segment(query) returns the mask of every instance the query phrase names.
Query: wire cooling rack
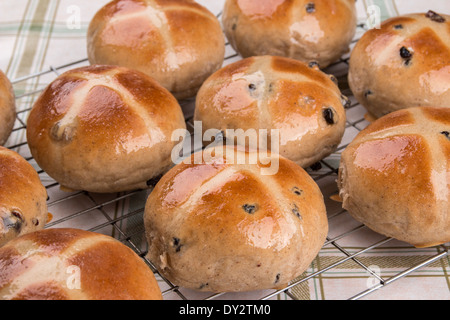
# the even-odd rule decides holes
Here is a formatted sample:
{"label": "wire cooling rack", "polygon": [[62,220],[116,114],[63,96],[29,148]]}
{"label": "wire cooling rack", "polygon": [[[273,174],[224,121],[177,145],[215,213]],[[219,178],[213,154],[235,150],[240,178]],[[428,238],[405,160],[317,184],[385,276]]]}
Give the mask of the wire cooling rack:
{"label": "wire cooling rack", "polygon": [[[77,67],[88,65],[88,60],[84,59],[57,66],[51,66],[41,72],[29,75],[12,81],[16,94],[17,105],[22,106],[17,113],[17,119],[13,132],[6,146],[24,156],[36,169],[48,192],[48,207],[52,218],[45,228],[72,227],[111,235],[131,248],[145,261],[155,274],[160,286],[165,300],[183,299],[188,300],[237,299],[265,300],[272,299],[309,299],[311,290],[320,291],[325,280],[338,291],[345,287],[346,296],[336,292],[332,298],[354,300],[363,298],[438,261],[448,264],[448,245],[442,245],[422,251],[418,254],[416,259],[408,259],[394,269],[383,272],[383,268],[376,265],[368,265],[367,255],[376,255],[380,251],[396,248],[399,255],[405,252],[409,254],[416,249],[400,244],[396,244],[396,240],[379,235],[353,220],[337,201],[331,200],[337,193],[336,181],[339,167],[340,153],[369,122],[365,118],[365,110],[354,98],[347,84],[347,77],[349,53],[323,71],[334,75],[338,80],[342,93],[350,98],[351,104],[346,108],[347,116],[346,132],[341,144],[336,152],[307,170],[322,190],[327,206],[330,231],[322,250],[306,272],[282,290],[266,290],[258,292],[213,294],[196,292],[178,287],[160,275],[150,261],[146,260],[147,246],[144,233],[143,216],[145,201],[157,181],[153,181],[148,190],[102,195],[82,191],[68,192],[60,190],[59,184],[40,169],[30,154],[26,139],[26,120],[33,103],[45,86],[64,71]],[[193,130],[193,107],[195,99],[180,102],[186,117],[187,128]],[[241,59],[227,42],[225,64]],[[353,46],[365,30],[364,23],[358,26]],[[350,270],[355,277],[339,276],[341,270]],[[324,294],[319,292],[314,298],[328,298]],[[354,286],[354,293],[347,289]]]}

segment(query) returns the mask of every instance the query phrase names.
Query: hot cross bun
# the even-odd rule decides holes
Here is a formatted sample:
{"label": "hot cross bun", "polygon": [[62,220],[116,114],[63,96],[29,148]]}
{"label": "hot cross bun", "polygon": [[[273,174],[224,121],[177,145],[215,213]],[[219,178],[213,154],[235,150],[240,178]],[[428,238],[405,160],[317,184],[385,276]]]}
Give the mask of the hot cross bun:
{"label": "hot cross bun", "polygon": [[[216,129],[223,131],[226,138],[233,140],[227,134],[227,129],[240,130],[256,130],[258,134],[268,131],[255,143],[251,140],[238,140],[237,144],[245,144],[255,149],[263,146],[273,150],[303,167],[308,167],[334,152],[340,143],[345,130],[346,116],[344,107],[350,101],[341,94],[334,77],[319,70],[316,64],[307,65],[303,62],[289,58],[270,56],[259,56],[244,59],[228,65],[215,73],[207,79],[199,91],[196,102],[194,120],[202,122],[203,130]],[[274,145],[279,151],[273,149]]]}
{"label": "hot cross bun", "polygon": [[397,110],[410,107],[429,106],[450,108],[450,16],[430,11],[428,13],[412,14],[391,18],[383,22],[380,29],[375,28],[367,31],[357,43],[351,54],[348,79],[350,87],[357,100],[365,107],[373,117],[378,118],[384,115]]}
{"label": "hot cross bun", "polygon": [[89,61],[93,64],[106,64],[123,66],[141,71],[151,76],[172,93],[178,99],[193,97],[204,80],[212,73],[221,67],[224,60],[225,46],[225,39],[218,19],[204,7],[191,0],[115,0],[107,4],[99,10],[90,23],[87,36],[88,41],[87,45]]}
{"label": "hot cross bun", "polygon": [[162,300],[162,294],[154,275],[152,271],[138,255],[127,246],[113,238],[106,235],[77,229],[61,228],[51,228],[33,232],[15,239],[0,249],[0,267],[2,265],[0,281],[0,300]]}
{"label": "hot cross bun", "polygon": [[377,232],[411,244],[417,247],[426,247],[441,244],[450,241],[450,203],[449,199],[450,175],[450,108],[414,107],[393,112],[378,119],[361,132],[342,154],[338,183],[344,208],[356,219]]}
{"label": "hot cross bun", "polygon": [[357,21],[355,0],[226,0],[222,18],[225,32],[232,47],[244,57],[263,55],[273,55],[294,58],[306,62],[317,62],[322,69],[341,57],[345,53],[349,51],[349,46],[355,34]]}
{"label": "hot cross bun", "polygon": [[147,188],[147,181],[163,173],[172,165],[171,152],[176,143],[171,138],[173,130],[185,128],[184,115],[178,102],[169,92],[150,77],[140,72],[122,67],[94,65],[67,71],[51,83],[42,93],[31,110],[27,124],[27,137],[31,152],[38,165],[63,187],[72,190],[81,190],[105,193]]}
{"label": "hot cross bun", "polygon": [[236,292],[283,287],[306,270],[324,243],[328,229],[326,210],[323,197],[318,186],[305,170],[291,161],[276,154],[243,150],[239,147],[210,147],[194,154],[170,170],[158,183],[150,195],[145,208],[144,219],[149,248],[148,257],[165,277],[176,285],[201,291],[220,292]]}

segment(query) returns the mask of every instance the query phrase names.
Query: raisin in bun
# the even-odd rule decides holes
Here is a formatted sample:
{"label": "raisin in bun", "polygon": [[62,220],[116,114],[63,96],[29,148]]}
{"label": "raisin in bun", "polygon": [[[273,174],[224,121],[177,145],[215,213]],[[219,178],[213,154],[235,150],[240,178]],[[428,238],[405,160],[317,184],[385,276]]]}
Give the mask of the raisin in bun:
{"label": "raisin in bun", "polygon": [[233,48],[244,57],[263,55],[273,55],[294,58],[308,63],[314,61],[324,68],[341,57],[345,53],[349,51],[349,46],[355,34],[357,21],[355,0],[226,0],[222,17],[225,33]]}
{"label": "raisin in bun", "polygon": [[34,168],[20,155],[16,152],[0,146],[0,247],[12,239],[21,235],[37,230],[42,229],[46,224],[48,214],[46,200],[47,202],[47,193],[45,188],[42,184],[38,174]]}
{"label": "raisin in bun", "polygon": [[152,271],[138,255],[128,247],[112,237],[97,233],[75,229],[63,228],[59,229],[47,229],[33,232],[15,239],[0,249],[0,264],[2,268],[0,280],[0,300],[162,300],[162,294]]}
{"label": "raisin in bun", "polygon": [[80,190],[103,193],[124,191],[147,188],[146,182],[163,173],[172,166],[171,153],[176,143],[171,140],[172,132],[177,129],[185,129],[184,115],[178,102],[168,91],[147,75],[137,71],[121,67],[95,65],[67,71],[49,85],[35,103],[30,113],[27,124],[27,137],[31,152],[39,166],[64,188],[72,190]]}
{"label": "raisin in bun", "polygon": [[417,247],[427,247],[444,243],[450,241],[450,204],[449,197],[450,175],[450,108],[415,107],[397,111],[378,119],[361,132],[342,154],[338,183],[344,208],[356,219],[377,232],[411,244]]}
{"label": "raisin in bun", "polygon": [[116,0],[108,3],[98,11],[90,23],[87,36],[88,57],[91,64],[106,64],[123,66],[141,71],[156,79],[160,84],[173,93],[176,98],[182,99],[194,96],[203,81],[212,73],[222,66],[224,60],[225,46],[224,36],[218,19],[204,7],[192,0],[152,0],[148,1],[138,0]]}
{"label": "raisin in bun", "polygon": [[4,73],[0,69],[0,145],[4,145],[7,140],[12,132],[15,120],[16,113],[15,104],[15,97],[13,89],[11,84],[9,80]]}
{"label": "raisin in bun", "polygon": [[397,110],[411,107],[430,106],[450,108],[450,16],[436,13],[431,11],[427,13],[406,15],[392,18],[383,22],[380,29],[372,29],[366,32],[358,42],[351,54],[348,79],[350,87],[357,100],[376,118]]}
{"label": "raisin in bun", "polygon": [[323,197],[317,185],[304,169],[289,160],[274,154],[242,150],[238,147],[210,147],[194,154],[170,170],[158,183],[147,200],[144,215],[144,221],[149,248],[148,257],[156,266],[160,273],[176,285],[200,291],[217,292],[236,292],[285,287],[288,282],[301,275],[316,256],[324,243],[328,229],[327,217]]}
{"label": "raisin in bun", "polygon": [[[315,65],[309,66],[302,62],[289,58],[269,56],[260,56],[247,58],[226,66],[207,79],[199,91],[197,96],[194,120],[202,121],[203,130],[216,129],[223,131],[226,138],[232,139],[227,134],[227,129],[257,130],[259,134],[266,130],[268,135],[262,136],[257,143],[267,147],[276,146],[280,154],[306,168],[334,152],[343,137],[346,120],[344,105],[348,103],[348,99],[342,95],[332,76],[326,75]],[[256,149],[255,141],[239,139],[238,143],[245,144]]]}

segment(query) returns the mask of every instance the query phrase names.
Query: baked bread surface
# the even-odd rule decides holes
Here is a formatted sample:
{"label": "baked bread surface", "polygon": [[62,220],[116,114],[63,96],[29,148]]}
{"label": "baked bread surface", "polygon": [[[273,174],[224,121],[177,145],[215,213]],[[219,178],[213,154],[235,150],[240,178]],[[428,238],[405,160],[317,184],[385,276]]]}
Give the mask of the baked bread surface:
{"label": "baked bread surface", "polygon": [[94,65],[67,71],[49,85],[34,104],[27,122],[27,137],[32,155],[41,168],[65,188],[72,190],[81,190],[105,193],[147,188],[146,182],[163,173],[172,166],[171,153],[177,142],[171,140],[173,130],[186,128],[182,110],[176,99],[153,79],[140,72],[122,67]]}
{"label": "baked bread surface", "polygon": [[162,300],[162,294],[152,271],[138,255],[128,247],[111,237],[101,234],[77,229],[61,228],[59,229],[46,229],[34,232],[13,240],[0,249],[0,266],[2,266],[2,277],[0,277],[0,299],[5,300]]}
{"label": "baked bread surface", "polygon": [[357,220],[379,233],[411,244],[417,247],[429,247],[450,241],[449,189],[450,183],[450,108],[417,107],[397,111],[378,119],[361,132],[342,154],[338,183],[344,208]]}
{"label": "baked bread surface", "polygon": [[378,118],[391,112],[405,108],[427,106],[450,108],[450,15],[431,12],[412,14],[391,18],[383,22],[380,29],[372,29],[366,32],[357,43],[350,56],[348,80],[351,89],[355,97],[369,112],[373,117]]}
{"label": "baked bread surface", "polygon": [[135,0],[116,0],[110,2],[99,10],[90,23],[87,36],[87,43],[88,57],[91,64],[118,65],[142,71],[155,79],[178,99],[184,99],[194,96],[204,80],[212,73],[221,67],[224,59],[225,49],[225,39],[219,22],[215,16],[204,7],[194,1],[186,0],[149,0],[145,1]]}
{"label": "baked bread surface", "polygon": [[[197,96],[194,118],[195,121],[202,121],[202,127],[204,132],[210,129],[220,130],[228,140],[234,140],[233,136],[227,136],[227,130],[239,138],[235,140],[236,144],[249,146],[254,149],[264,147],[274,151],[304,167],[308,167],[334,152],[340,143],[345,130],[346,116],[344,107],[349,101],[340,91],[333,76],[325,74],[315,65],[309,66],[302,62],[289,58],[270,56],[259,56],[244,59],[226,66],[209,77],[202,86]],[[245,134],[256,135],[259,139],[243,139]],[[274,150],[273,146],[279,150]]]}
{"label": "baked bread surface", "polygon": [[[328,224],[323,197],[318,187],[306,171],[291,161],[270,153],[254,159],[257,153],[232,147],[214,147],[195,154],[173,168],[163,177],[149,196],[145,209],[144,220],[149,248],[148,257],[158,269],[161,274],[176,285],[200,291],[219,292],[236,292],[285,287],[289,281],[302,274],[317,255],[327,236]],[[262,174],[263,170],[279,160],[279,169],[269,174]]]}
{"label": "baked bread surface", "polygon": [[232,47],[245,58],[250,56],[273,55],[297,59],[308,63],[314,61],[324,68],[341,57],[345,53],[349,51],[349,45],[355,34],[357,22],[355,0],[226,0],[222,17],[225,33]]}
{"label": "baked bread surface", "polygon": [[39,176],[35,169],[20,155],[16,152],[0,146],[0,247],[9,241],[21,235],[44,228],[47,221],[48,214],[46,200],[47,202],[47,192],[41,181]]}
{"label": "baked bread surface", "polygon": [[13,129],[14,124],[16,115],[15,95],[10,81],[4,73],[0,69],[0,146],[4,145],[9,137]]}

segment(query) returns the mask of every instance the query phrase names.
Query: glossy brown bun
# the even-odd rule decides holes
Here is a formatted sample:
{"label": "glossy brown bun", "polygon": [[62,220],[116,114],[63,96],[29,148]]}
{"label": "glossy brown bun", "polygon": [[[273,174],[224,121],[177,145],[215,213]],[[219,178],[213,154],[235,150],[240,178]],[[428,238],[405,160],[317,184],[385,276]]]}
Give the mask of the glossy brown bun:
{"label": "glossy brown bun", "polygon": [[45,229],[28,234],[11,241],[0,249],[0,264],[2,268],[0,280],[0,300],[162,300],[162,294],[152,271],[138,255],[128,247],[111,237],[96,233],[75,229]]}
{"label": "glossy brown bun", "polygon": [[[324,200],[318,186],[306,171],[291,161],[274,154],[251,159],[259,154],[230,147],[213,147],[194,154],[170,170],[159,182],[148,198],[144,215],[146,234],[149,245],[148,257],[154,264],[162,275],[178,286],[209,292],[235,292],[285,287],[288,282],[301,275],[316,256],[324,243],[328,229],[328,225]],[[269,161],[272,165],[278,162],[278,168],[269,175],[267,171]]]}
{"label": "glossy brown bun", "polygon": [[[346,118],[344,106],[349,100],[341,94],[337,85],[315,65],[310,67],[304,63],[296,60],[282,57],[261,56],[247,58],[229,65],[216,72],[204,82],[197,96],[194,120],[202,122],[203,130],[216,129],[223,131],[227,139],[226,129],[256,130],[259,134],[263,129],[268,131],[261,144],[271,149],[272,139],[276,147],[277,138],[270,130],[279,130],[279,154],[306,168],[334,152],[341,141],[345,130]],[[247,144],[254,149],[258,148],[250,141],[241,140],[236,143]]]}
{"label": "glossy brown bun", "polygon": [[417,107],[397,111],[378,119],[360,133],[342,154],[338,183],[344,208],[356,219],[377,232],[411,244],[417,247],[429,247],[450,241],[450,203],[449,199],[450,173],[450,109],[444,108]]}
{"label": "glossy brown bun", "polygon": [[63,187],[72,190],[81,190],[104,193],[147,188],[147,181],[165,172],[172,166],[171,153],[176,142],[171,141],[172,132],[177,129],[185,129],[185,125],[183,113],[177,101],[169,92],[148,76],[140,72],[121,67],[105,66],[89,66],[68,71],[60,76],[45,89],[31,110],[27,125],[27,137],[31,152],[39,166]]}
{"label": "glossy brown bun", "polygon": [[324,68],[341,57],[345,53],[349,51],[349,46],[355,34],[357,21],[355,0],[226,0],[223,15],[223,22],[225,33],[233,48],[244,57],[263,55],[274,55],[297,59],[308,63],[314,61]]}
{"label": "glossy brown bun", "polygon": [[11,133],[13,129],[14,124],[16,115],[16,110],[15,97],[13,89],[11,84],[9,80],[4,73],[0,69],[0,146],[5,144]]}
{"label": "glossy brown bun", "polygon": [[42,184],[38,174],[34,168],[20,155],[13,151],[0,146],[0,247],[12,239],[24,234],[41,229],[45,226],[48,214],[46,200],[47,202],[47,193],[45,188]]}
{"label": "glossy brown bun", "polygon": [[376,118],[397,110],[411,107],[430,106],[450,108],[450,16],[430,12],[419,14],[413,14],[392,18],[383,22],[380,29],[372,29],[365,33],[355,46],[350,58],[350,65],[348,78],[350,87],[357,100]]}
{"label": "glossy brown bun", "polygon": [[90,23],[87,36],[88,57],[91,64],[119,65],[142,71],[155,79],[178,99],[182,99],[194,96],[204,80],[212,73],[221,67],[224,60],[225,46],[225,39],[218,19],[204,7],[191,0],[153,0],[149,1],[131,0],[115,0],[107,4],[99,10]]}

